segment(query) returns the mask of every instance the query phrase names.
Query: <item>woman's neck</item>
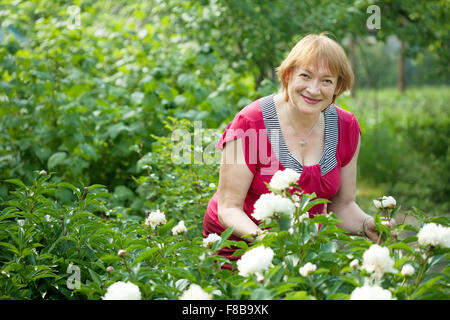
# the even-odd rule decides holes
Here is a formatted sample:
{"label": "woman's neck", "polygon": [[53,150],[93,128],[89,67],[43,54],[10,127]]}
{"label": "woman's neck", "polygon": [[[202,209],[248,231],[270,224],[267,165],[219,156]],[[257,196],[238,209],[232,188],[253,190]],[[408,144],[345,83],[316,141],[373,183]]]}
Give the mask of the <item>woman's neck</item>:
{"label": "woman's neck", "polygon": [[288,101],[285,100],[285,93],[279,93],[274,96],[275,105],[277,106],[277,111],[278,115],[283,117],[284,122],[293,128],[302,132],[310,129],[321,121],[321,116],[322,112],[314,113],[304,113],[299,110],[293,105]]}

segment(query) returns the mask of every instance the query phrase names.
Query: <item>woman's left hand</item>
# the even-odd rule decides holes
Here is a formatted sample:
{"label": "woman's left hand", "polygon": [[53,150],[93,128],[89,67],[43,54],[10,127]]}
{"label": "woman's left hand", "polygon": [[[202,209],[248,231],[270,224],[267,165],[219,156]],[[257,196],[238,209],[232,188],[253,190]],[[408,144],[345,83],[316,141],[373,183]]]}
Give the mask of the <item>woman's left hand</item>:
{"label": "woman's left hand", "polygon": [[[365,226],[364,230],[365,234],[369,239],[378,243],[381,241],[380,237],[376,228],[376,226],[373,218],[369,218]],[[394,227],[396,223],[394,219],[393,218],[383,223],[383,224],[389,228],[393,228]]]}

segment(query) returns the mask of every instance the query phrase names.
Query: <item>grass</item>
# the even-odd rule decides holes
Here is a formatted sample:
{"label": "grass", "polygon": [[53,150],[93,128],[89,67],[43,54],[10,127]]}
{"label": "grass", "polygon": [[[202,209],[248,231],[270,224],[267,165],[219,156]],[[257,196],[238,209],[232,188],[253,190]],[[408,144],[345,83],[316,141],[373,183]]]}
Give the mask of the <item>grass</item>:
{"label": "grass", "polygon": [[450,120],[447,103],[450,98],[450,91],[448,86],[435,87],[411,88],[402,93],[394,88],[375,90],[360,90],[356,92],[356,96],[344,95],[338,98],[336,104],[354,113],[358,119],[362,132],[362,142],[360,154],[358,161],[358,199],[362,207],[368,208],[372,207],[371,200],[383,195],[393,195],[406,211],[415,206],[433,215],[445,215],[450,213],[450,203],[448,199],[449,188],[448,184],[450,167],[449,159],[450,129]]}

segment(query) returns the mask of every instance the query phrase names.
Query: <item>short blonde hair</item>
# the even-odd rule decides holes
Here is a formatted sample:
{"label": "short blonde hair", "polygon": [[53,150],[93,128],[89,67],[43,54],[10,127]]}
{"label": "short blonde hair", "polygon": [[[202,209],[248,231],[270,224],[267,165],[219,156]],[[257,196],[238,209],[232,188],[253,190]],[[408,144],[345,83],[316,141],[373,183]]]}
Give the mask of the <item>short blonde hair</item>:
{"label": "short blonde hair", "polygon": [[338,77],[335,95],[333,98],[333,103],[338,96],[351,88],[354,82],[354,75],[352,68],[342,47],[335,41],[328,37],[326,31],[319,34],[310,34],[304,37],[296,44],[282,63],[276,70],[279,79],[282,85],[282,89],[286,91],[286,102],[289,98],[287,90],[292,71],[296,66],[303,67],[312,66],[316,68],[323,67],[327,68],[329,72]]}

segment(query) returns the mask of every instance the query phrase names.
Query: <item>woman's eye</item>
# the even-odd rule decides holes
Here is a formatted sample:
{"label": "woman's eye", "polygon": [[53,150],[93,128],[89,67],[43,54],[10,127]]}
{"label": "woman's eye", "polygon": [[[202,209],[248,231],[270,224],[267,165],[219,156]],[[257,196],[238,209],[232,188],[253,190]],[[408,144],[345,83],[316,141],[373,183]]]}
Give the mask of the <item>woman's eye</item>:
{"label": "woman's eye", "polygon": [[332,81],[328,79],[323,80],[328,84],[332,84]]}
{"label": "woman's eye", "polygon": [[309,75],[305,74],[300,74],[301,77],[305,78],[309,78]]}

